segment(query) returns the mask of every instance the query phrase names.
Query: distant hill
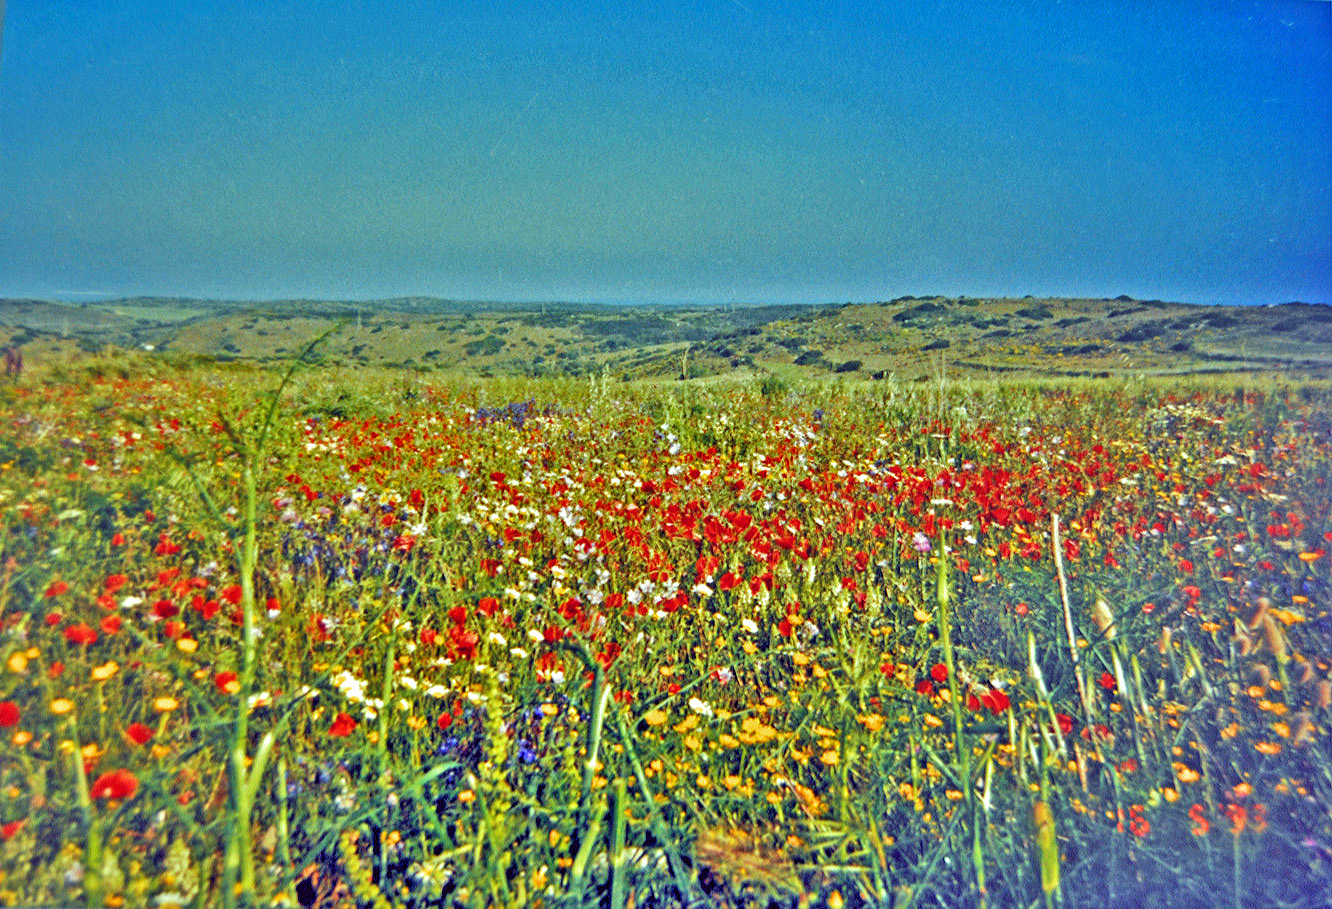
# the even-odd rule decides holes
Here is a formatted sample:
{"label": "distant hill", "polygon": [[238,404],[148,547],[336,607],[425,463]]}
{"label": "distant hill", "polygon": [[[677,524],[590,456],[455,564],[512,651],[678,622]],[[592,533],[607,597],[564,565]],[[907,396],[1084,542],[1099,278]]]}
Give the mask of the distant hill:
{"label": "distant hill", "polygon": [[337,321],[342,326],[321,352],[329,360],[350,366],[405,368],[474,374],[578,375],[607,373],[626,378],[698,377],[734,373],[824,374],[871,379],[891,375],[906,380],[931,374],[943,362],[951,374],[1179,374],[1281,369],[1316,376],[1332,376],[1332,307],[1299,303],[1250,307],[1214,307],[1136,299],[984,298],[907,297],[885,302],[823,305],[625,306],[565,303],[532,304],[408,297],[376,301],[281,300],[262,303],[151,297],[76,304],[37,300],[0,300],[0,337],[35,357],[70,356],[116,348],[260,361],[285,360]]}

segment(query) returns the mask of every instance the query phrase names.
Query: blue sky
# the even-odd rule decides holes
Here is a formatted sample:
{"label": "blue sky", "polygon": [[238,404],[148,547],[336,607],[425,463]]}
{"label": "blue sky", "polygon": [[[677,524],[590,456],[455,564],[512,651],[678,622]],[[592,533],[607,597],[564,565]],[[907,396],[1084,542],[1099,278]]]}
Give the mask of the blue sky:
{"label": "blue sky", "polygon": [[409,294],[508,300],[843,302],[911,294],[1131,296],[1211,303],[1332,302],[1332,5],[1320,2],[833,2],[426,2],[8,0],[0,62],[0,294],[88,299],[96,295],[368,298]]}

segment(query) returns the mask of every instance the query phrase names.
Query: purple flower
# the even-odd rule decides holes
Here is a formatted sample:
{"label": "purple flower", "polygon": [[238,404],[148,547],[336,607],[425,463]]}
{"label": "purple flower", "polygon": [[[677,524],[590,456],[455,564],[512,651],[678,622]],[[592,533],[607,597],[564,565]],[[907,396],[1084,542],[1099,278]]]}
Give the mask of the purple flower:
{"label": "purple flower", "polygon": [[917,531],[913,537],[912,544],[916,551],[920,553],[925,553],[931,551],[931,544],[929,539],[923,532]]}

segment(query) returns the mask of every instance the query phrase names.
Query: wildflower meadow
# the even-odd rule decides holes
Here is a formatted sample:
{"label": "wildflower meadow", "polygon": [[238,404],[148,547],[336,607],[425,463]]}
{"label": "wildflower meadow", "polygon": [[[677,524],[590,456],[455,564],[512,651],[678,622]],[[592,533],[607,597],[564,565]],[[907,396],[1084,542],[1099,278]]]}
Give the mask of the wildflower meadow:
{"label": "wildflower meadow", "polygon": [[0,390],[0,905],[424,907],[1169,906],[1324,906],[1332,893],[1332,490],[1332,390],[1289,380],[969,382],[620,382],[613,379],[442,379],[428,374],[168,362],[149,358],[89,362]]}

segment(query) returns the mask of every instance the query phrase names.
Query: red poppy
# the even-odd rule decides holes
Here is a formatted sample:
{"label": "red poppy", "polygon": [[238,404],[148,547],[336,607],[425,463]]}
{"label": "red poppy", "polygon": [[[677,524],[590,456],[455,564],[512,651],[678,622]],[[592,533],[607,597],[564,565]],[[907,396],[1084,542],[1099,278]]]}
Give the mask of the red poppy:
{"label": "red poppy", "polygon": [[345,712],[340,712],[336,716],[329,729],[329,734],[336,737],[346,737],[358,726],[357,721]]}
{"label": "red poppy", "polygon": [[191,602],[191,608],[202,616],[205,621],[210,620],[220,611],[220,603],[216,600],[212,599],[206,600],[200,595],[196,595]]}
{"label": "red poppy", "polygon": [[86,646],[96,642],[98,638],[97,632],[85,624],[81,623],[66,628],[63,634],[66,640],[72,643]]}
{"label": "red poppy", "polygon": [[44,593],[45,598],[52,598],[64,593],[69,589],[67,583],[61,580],[57,580],[48,586]]}
{"label": "red poppy", "polygon": [[236,605],[240,603],[242,598],[242,589],[240,585],[232,585],[221,591],[221,599],[232,605]]}
{"label": "red poppy", "polygon": [[8,700],[0,701],[0,728],[7,728],[17,725],[21,717],[21,713],[15,702]]}
{"label": "red poppy", "polygon": [[107,798],[119,800],[127,799],[133,796],[137,789],[138,783],[137,777],[129,771],[124,769],[118,769],[102,774],[93,784],[91,792],[92,797],[98,799]]}
{"label": "red poppy", "polygon": [[24,825],[25,821],[21,819],[7,823],[0,827],[0,840],[7,841],[17,834]]}
{"label": "red poppy", "polygon": [[124,545],[125,541],[124,535],[120,532],[116,532],[113,536],[111,542],[112,546],[116,547]]}
{"label": "red poppy", "polygon": [[1102,688],[1112,692],[1116,690],[1116,681],[1114,676],[1108,672],[1103,672],[1099,677],[1098,682]]}
{"label": "red poppy", "polygon": [[930,669],[930,675],[933,680],[941,684],[948,680],[948,669],[946,665],[941,663],[937,663]]}
{"label": "red poppy", "polygon": [[109,636],[114,635],[120,630],[123,624],[122,620],[119,616],[111,615],[103,618],[99,624],[102,631]]}
{"label": "red poppy", "polygon": [[124,586],[128,579],[124,574],[112,574],[107,577],[104,582],[104,589],[109,593],[114,593]]}
{"label": "red poppy", "polygon": [[218,691],[224,694],[233,695],[239,692],[240,687],[237,674],[229,671],[216,673],[214,681],[215,685]]}
{"label": "red poppy", "polygon": [[136,744],[143,745],[153,737],[155,733],[151,728],[135,721],[125,731],[126,736]]}
{"label": "red poppy", "polygon": [[927,696],[933,694],[933,683],[927,679],[923,679],[916,684],[915,689],[916,693]]}
{"label": "red poppy", "polygon": [[159,537],[159,542],[154,548],[154,553],[159,556],[179,553],[181,549],[180,545],[170,541],[166,532],[162,532]]}
{"label": "red poppy", "polygon": [[453,721],[453,716],[447,712],[439,716],[436,722],[437,725],[440,730],[445,730],[449,728]]}

